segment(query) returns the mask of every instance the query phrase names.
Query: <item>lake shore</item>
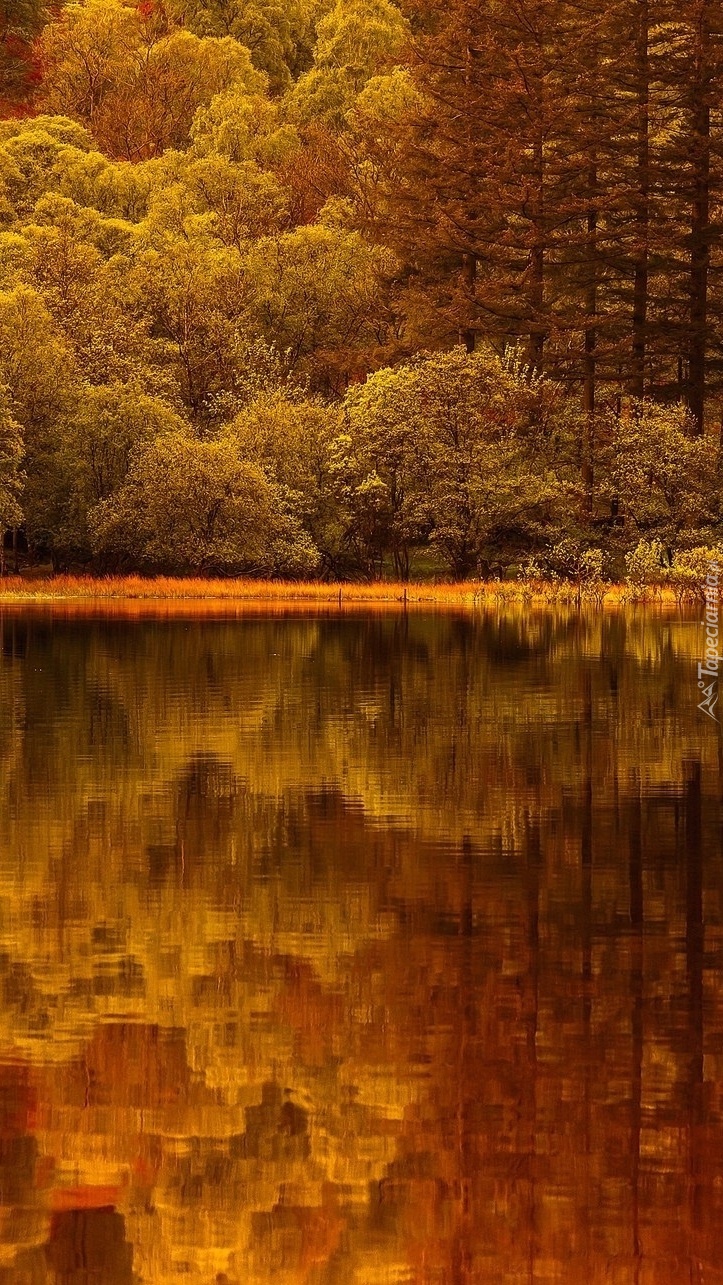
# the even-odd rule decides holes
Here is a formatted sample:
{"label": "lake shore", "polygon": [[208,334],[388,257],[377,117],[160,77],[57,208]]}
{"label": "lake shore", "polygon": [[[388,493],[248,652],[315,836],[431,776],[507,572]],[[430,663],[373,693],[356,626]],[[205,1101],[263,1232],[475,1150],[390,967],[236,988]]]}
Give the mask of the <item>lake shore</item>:
{"label": "lake shore", "polygon": [[[272,580],[126,576],[82,577],[61,575],[45,578],[10,576],[0,580],[0,607],[16,604],[85,604],[99,606],[193,606],[212,609],[306,609],[313,607],[334,610],[357,608],[439,607],[468,609],[481,605],[521,603],[614,606],[636,603],[680,607],[682,596],[671,587],[616,584],[532,581],[469,581],[460,583],[398,582],[301,582]],[[692,594],[685,597],[688,602],[696,600]]]}

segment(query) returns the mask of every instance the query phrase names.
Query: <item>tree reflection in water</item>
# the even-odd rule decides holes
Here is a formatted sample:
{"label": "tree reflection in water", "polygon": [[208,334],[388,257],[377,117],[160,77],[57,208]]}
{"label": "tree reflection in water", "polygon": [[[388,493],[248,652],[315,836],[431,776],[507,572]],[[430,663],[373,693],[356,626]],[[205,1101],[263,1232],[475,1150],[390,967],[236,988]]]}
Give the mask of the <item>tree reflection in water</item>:
{"label": "tree reflection in water", "polygon": [[138,621],[68,618],[58,611],[6,613],[0,623],[0,1285],[355,1282],[360,1285],[604,1281],[641,1285],[723,1281],[723,883],[718,730],[696,711],[696,622],[631,610],[591,614],[557,611]]}

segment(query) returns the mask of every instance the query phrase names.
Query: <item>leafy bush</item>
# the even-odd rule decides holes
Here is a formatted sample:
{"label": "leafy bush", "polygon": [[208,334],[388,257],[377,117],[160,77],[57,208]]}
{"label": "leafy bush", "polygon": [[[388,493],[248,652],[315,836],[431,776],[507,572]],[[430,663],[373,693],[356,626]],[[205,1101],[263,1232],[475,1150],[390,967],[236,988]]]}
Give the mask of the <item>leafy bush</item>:
{"label": "leafy bush", "polygon": [[688,593],[702,596],[705,584],[713,565],[723,566],[723,546],[708,546],[702,545],[686,550],[682,550],[675,553],[670,569],[669,578],[670,582],[681,597]]}
{"label": "leafy bush", "polygon": [[520,572],[521,578],[529,580],[542,579],[555,581],[559,579],[586,584],[604,581],[604,556],[602,550],[592,547],[584,547],[571,537],[563,537],[550,549],[529,559]]}
{"label": "leafy bush", "polygon": [[285,504],[279,489],[270,483],[258,466],[240,459],[231,441],[201,442],[178,431],[160,436],[139,451],[120,490],[94,507],[89,516],[95,551],[116,564],[128,563],[157,569],[229,574],[248,572],[301,576],[313,573],[318,563],[318,550]]}
{"label": "leafy bush", "polygon": [[626,578],[633,586],[659,586],[669,581],[670,569],[670,562],[666,548],[659,539],[647,540],[642,538],[635,548],[625,556]]}

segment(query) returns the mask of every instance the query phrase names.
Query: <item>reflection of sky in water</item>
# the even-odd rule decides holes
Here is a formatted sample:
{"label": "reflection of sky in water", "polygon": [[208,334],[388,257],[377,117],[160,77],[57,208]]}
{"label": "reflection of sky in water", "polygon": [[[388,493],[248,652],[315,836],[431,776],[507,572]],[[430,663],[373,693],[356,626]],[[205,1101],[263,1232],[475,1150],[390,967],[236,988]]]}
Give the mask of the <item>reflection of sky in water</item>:
{"label": "reflection of sky in water", "polygon": [[14,613],[0,623],[0,1283],[260,1282],[380,1285],[387,1282],[667,1282],[723,1280],[718,1234],[723,1201],[722,897],[719,746],[715,727],[696,710],[697,624],[643,613],[522,612],[131,623]]}

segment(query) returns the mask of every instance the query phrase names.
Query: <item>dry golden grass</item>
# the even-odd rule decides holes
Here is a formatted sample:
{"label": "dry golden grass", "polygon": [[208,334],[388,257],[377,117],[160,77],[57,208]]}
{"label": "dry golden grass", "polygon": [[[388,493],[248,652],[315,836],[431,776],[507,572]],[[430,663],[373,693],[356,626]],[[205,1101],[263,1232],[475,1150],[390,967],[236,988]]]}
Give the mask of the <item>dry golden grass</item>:
{"label": "dry golden grass", "polygon": [[641,601],[666,606],[680,606],[679,598],[671,588],[635,589],[628,585],[603,585],[590,589],[566,582],[474,581],[459,583],[409,583],[389,582],[361,583],[295,582],[266,580],[128,576],[96,578],[63,575],[45,579],[5,578],[0,581],[0,606],[23,604],[78,606],[136,614],[152,611],[178,609],[196,614],[253,610],[284,611],[319,609],[337,611],[357,608],[392,609],[412,607],[467,609],[479,604],[528,603],[592,604],[606,607]]}
{"label": "dry golden grass", "polygon": [[368,602],[416,600],[433,601],[465,600],[479,593],[480,586],[476,584],[459,585],[401,584],[388,582],[362,583],[295,582],[266,580],[128,576],[99,578],[66,576],[58,576],[46,579],[27,579],[11,576],[0,582],[0,599],[42,600],[49,599],[197,600],[219,602],[303,601],[335,604],[341,601]]}

